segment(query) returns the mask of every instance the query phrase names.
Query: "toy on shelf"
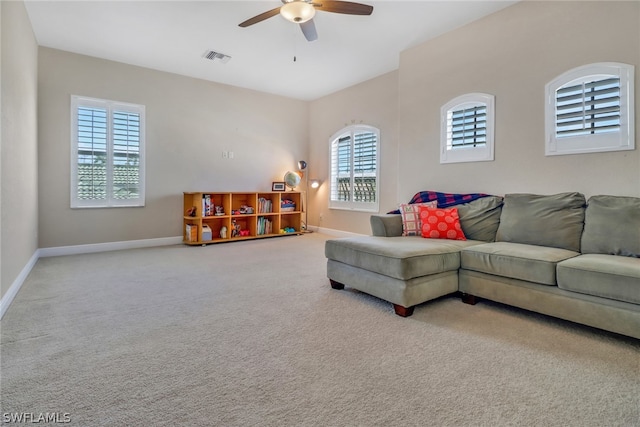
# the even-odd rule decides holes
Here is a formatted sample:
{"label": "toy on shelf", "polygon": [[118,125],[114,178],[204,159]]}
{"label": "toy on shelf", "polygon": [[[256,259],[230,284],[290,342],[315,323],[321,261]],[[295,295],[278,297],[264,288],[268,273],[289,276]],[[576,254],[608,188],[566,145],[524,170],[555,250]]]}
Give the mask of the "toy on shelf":
{"label": "toy on shelf", "polygon": [[252,214],[254,213],[254,209],[252,206],[242,205],[239,210],[239,214]]}
{"label": "toy on shelf", "polygon": [[232,215],[238,215],[253,214],[255,209],[251,206],[243,205],[238,209],[232,210]]}
{"label": "toy on shelf", "polygon": [[232,224],[231,237],[238,237],[242,234],[240,234],[241,230],[241,225],[239,224],[234,220],[232,220]]}

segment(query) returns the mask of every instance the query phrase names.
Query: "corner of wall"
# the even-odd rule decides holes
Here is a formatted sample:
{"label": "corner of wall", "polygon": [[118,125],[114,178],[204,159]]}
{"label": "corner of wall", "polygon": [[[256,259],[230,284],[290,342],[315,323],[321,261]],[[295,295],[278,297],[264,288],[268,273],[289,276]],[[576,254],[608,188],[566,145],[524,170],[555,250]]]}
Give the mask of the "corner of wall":
{"label": "corner of wall", "polygon": [[40,256],[39,250],[36,250],[32,256],[8,289],[2,296],[0,299],[0,320],[2,319],[31,271],[35,265]]}

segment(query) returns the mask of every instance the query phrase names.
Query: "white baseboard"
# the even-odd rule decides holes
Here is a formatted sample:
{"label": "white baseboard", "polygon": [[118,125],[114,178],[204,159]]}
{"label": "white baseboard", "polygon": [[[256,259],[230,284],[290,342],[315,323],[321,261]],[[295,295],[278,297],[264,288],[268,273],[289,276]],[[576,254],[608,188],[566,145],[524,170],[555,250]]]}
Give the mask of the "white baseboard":
{"label": "white baseboard", "polygon": [[70,255],[101,252],[119,250],[172,245],[182,243],[183,239],[182,236],[173,237],[149,239],[125,241],[101,243],[58,247],[44,248],[40,248],[40,257],[46,257]]}
{"label": "white baseboard", "polygon": [[44,257],[48,257],[100,252],[128,249],[173,245],[182,243],[182,236],[173,237],[137,240],[70,246],[45,248],[37,249],[5,294],[0,299],[0,320],[2,318],[15,298],[24,282],[39,258]]}
{"label": "white baseboard", "polygon": [[350,237],[363,236],[363,234],[356,233],[339,230],[321,227],[313,226],[308,226],[309,230],[337,237]]}
{"label": "white baseboard", "polygon": [[16,278],[5,294],[0,299],[0,319],[2,319],[11,304],[18,293],[19,290],[39,258],[39,249],[34,252],[34,253],[27,263]]}

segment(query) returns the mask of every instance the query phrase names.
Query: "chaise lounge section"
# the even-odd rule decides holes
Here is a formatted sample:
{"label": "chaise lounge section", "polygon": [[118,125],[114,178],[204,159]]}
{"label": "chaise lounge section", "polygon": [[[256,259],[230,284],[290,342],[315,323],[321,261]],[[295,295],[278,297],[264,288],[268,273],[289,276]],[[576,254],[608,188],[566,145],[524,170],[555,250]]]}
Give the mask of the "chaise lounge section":
{"label": "chaise lounge section", "polygon": [[552,195],[509,194],[504,197],[488,196],[457,205],[461,226],[468,240],[450,240],[403,236],[403,222],[400,214],[376,215],[371,217],[373,236],[328,240],[325,247],[327,259],[327,275],[333,288],[338,289],[347,286],[391,302],[397,315],[410,316],[415,305],[460,291],[465,302],[473,304],[480,297],[640,339],[640,198],[618,196],[592,196],[587,204],[583,195],[575,192]]}
{"label": "chaise lounge section", "polygon": [[[411,316],[415,305],[458,291],[458,273],[460,266],[460,253],[461,249],[493,240],[498,227],[502,198],[494,196],[485,196],[469,202],[456,204],[460,216],[460,220],[468,240],[453,240],[425,239],[413,236],[403,236],[403,225],[401,214],[375,215],[370,218],[373,236],[368,236],[328,240],[325,247],[325,254],[328,259],[327,272],[333,288],[340,289],[343,284],[392,303],[397,314],[403,316]],[[436,195],[441,193],[428,192]]]}
{"label": "chaise lounge section", "polygon": [[483,243],[476,241],[423,241],[419,238],[367,236],[326,241],[326,254],[328,258],[327,273],[333,289],[340,289],[344,284],[392,303],[397,314],[403,316],[411,316],[415,305],[458,291],[458,273],[460,265],[460,252],[463,247]]}

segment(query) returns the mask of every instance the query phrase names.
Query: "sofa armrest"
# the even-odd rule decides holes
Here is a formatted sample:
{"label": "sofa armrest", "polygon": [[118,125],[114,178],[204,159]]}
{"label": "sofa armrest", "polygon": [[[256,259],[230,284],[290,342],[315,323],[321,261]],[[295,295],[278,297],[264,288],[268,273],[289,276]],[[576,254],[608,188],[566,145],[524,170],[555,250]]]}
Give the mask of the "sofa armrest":
{"label": "sofa armrest", "polygon": [[384,215],[371,215],[370,220],[371,227],[373,236],[387,237],[402,236],[402,217],[398,214],[386,214]]}

